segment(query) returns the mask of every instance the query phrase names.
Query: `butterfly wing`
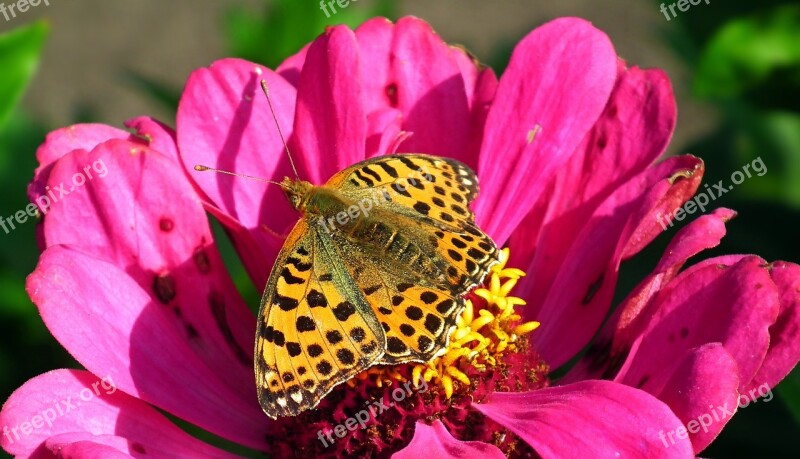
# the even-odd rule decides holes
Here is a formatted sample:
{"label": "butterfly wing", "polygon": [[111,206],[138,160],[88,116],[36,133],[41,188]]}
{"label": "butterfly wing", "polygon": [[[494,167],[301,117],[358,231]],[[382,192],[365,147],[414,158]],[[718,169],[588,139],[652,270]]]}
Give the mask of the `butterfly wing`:
{"label": "butterfly wing", "polygon": [[[348,237],[334,232],[335,245],[350,257],[347,268],[374,311],[386,335],[387,349],[379,363],[392,364],[412,361],[427,362],[445,348],[451,331],[465,304],[463,295],[482,281],[492,264],[497,263],[497,249],[493,241],[476,226],[469,205],[478,193],[478,180],[471,169],[458,161],[426,155],[400,154],[373,158],[356,164],[332,177],[326,185],[337,189],[346,197],[364,205],[371,199],[375,209],[367,234],[357,247]],[[439,271],[441,276],[421,275],[427,266]]]}
{"label": "butterfly wing", "polygon": [[424,235],[425,241],[418,241],[421,245],[446,263],[447,284],[454,295],[464,294],[482,282],[491,265],[497,262],[498,251],[494,241],[474,224],[474,215],[469,206],[478,194],[478,179],[474,172],[466,165],[456,160],[421,154],[397,154],[371,158],[356,164],[333,176],[326,185],[340,190],[343,195],[357,202],[370,202],[377,207],[407,218],[405,225],[412,225],[420,230],[415,237]]}
{"label": "butterfly wing", "polygon": [[329,236],[303,220],[299,221],[289,235],[276,261],[263,296],[258,317],[255,357],[255,370],[259,401],[265,413],[274,419],[278,416],[290,416],[312,408],[335,386],[349,379],[370,366],[381,357],[386,346],[385,336],[372,308],[356,288]]}
{"label": "butterfly wing", "polygon": [[364,244],[358,244],[340,234],[334,233],[335,246],[348,260],[346,267],[351,277],[373,309],[386,337],[385,354],[375,363],[388,364],[397,364],[405,362],[425,362],[430,360],[447,345],[447,341],[458,316],[464,307],[464,299],[451,291],[450,287],[438,285],[430,278],[420,275],[418,271],[409,269]]}

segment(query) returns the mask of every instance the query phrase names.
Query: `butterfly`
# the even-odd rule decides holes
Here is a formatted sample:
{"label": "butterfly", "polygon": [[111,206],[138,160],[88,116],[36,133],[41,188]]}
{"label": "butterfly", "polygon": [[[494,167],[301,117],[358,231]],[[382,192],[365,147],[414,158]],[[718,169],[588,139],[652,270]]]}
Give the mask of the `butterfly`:
{"label": "butterfly", "polygon": [[374,365],[394,365],[407,362],[426,362],[445,351],[450,333],[465,304],[464,295],[481,282],[499,255],[494,241],[477,227],[469,205],[478,192],[478,176],[467,166],[455,160],[421,154],[398,154],[376,157],[357,163],[334,175],[322,187],[286,177],[280,184],[294,208],[303,215],[288,235],[271,272],[259,309],[254,363],[259,403],[269,417],[292,416],[315,407],[334,387]]}

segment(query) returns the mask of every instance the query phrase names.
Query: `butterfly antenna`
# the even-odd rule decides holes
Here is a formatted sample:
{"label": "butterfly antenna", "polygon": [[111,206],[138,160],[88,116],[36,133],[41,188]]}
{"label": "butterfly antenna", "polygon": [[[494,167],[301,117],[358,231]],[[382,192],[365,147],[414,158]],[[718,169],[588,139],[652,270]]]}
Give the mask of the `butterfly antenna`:
{"label": "butterfly antenna", "polygon": [[202,172],[205,171],[211,171],[223,174],[228,175],[245,178],[268,183],[277,185],[283,187],[281,183],[259,177],[222,170],[198,164],[194,166],[194,170]]}
{"label": "butterfly antenna", "polygon": [[296,168],[284,137],[277,119],[269,93],[269,89],[266,80],[262,79],[260,83],[263,91],[265,95],[273,118],[275,122],[278,132],[283,144],[292,169],[296,177],[299,181],[299,175]]}

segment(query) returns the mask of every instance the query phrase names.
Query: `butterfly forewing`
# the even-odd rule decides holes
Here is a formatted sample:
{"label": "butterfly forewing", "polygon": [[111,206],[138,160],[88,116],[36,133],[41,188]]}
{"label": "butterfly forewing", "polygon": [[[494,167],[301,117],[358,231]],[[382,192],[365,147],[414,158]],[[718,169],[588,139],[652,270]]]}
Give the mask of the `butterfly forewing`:
{"label": "butterfly forewing", "polygon": [[332,388],[369,367],[384,353],[385,337],[373,313],[361,294],[353,287],[336,252],[331,252],[329,240],[321,240],[325,237],[301,219],[291,232],[277,260],[267,285],[260,309],[256,345],[256,379],[260,403],[265,412],[272,417],[292,415],[314,407]]}

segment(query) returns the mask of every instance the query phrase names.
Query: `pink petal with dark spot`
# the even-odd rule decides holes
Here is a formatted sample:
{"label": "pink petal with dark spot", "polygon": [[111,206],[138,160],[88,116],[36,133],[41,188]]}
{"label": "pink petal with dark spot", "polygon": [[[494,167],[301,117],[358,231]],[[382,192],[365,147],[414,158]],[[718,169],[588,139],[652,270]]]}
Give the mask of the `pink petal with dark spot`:
{"label": "pink petal with dark spot", "polygon": [[[568,361],[594,336],[608,312],[615,287],[622,255],[627,243],[639,227],[650,224],[660,214],[672,211],[692,196],[699,184],[702,174],[702,164],[697,158],[687,156],[670,158],[634,178],[619,188],[601,204],[579,234],[566,256],[543,302],[530,290],[531,284],[520,285],[516,293],[530,303],[522,313],[547,325],[532,335],[538,351],[551,366],[555,368]],[[525,270],[535,275],[535,271]]]}
{"label": "pink petal with dark spot", "polygon": [[626,373],[618,375],[617,380],[634,386],[663,372],[696,347],[709,343],[720,342],[736,362],[740,392],[746,391],[763,362],[770,344],[769,328],[777,320],[780,303],[778,291],[763,260],[754,256],[745,256],[730,265],[718,258],[706,260],[684,271],[658,293],[653,299],[652,320],[642,335],[641,343],[628,357]]}
{"label": "pink petal with dark spot", "polygon": [[[477,150],[469,150],[468,141],[471,127],[471,116],[469,105],[472,95],[468,93],[460,62],[463,51],[452,49],[438,37],[426,22],[414,17],[403,17],[394,24],[383,18],[372,19],[359,26],[355,31],[362,61],[370,64],[362,66],[361,84],[367,113],[392,107],[400,110],[403,115],[402,130],[414,133],[400,146],[400,152],[423,153],[452,157],[463,161],[473,167],[477,165]],[[473,68],[467,78],[474,78],[477,70]]]}
{"label": "pink petal with dark spot", "polygon": [[27,289],[50,331],[69,352],[91,372],[112,375],[120,389],[224,437],[255,447],[263,447],[264,418],[254,398],[255,388],[252,372],[252,342],[256,323],[236,291],[217,251],[200,201],[173,160],[137,144],[115,139],[100,145],[91,152],[77,151],[57,161],[50,176],[51,183],[63,182],[92,162],[104,161],[108,176],[94,178],[55,204],[43,222],[48,246],[33,274],[28,278]]}
{"label": "pink petal with dark spot", "polygon": [[644,331],[654,314],[655,304],[650,302],[651,298],[673,279],[684,264],[689,258],[707,249],[717,246],[726,232],[725,223],[735,216],[735,212],[723,208],[702,216],[691,222],[674,236],[656,267],[628,296],[615,311],[594,341],[592,347],[562,380],[562,383],[588,379],[611,378],[619,368],[615,366],[621,364],[631,347],[633,341]]}

